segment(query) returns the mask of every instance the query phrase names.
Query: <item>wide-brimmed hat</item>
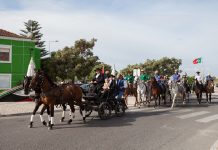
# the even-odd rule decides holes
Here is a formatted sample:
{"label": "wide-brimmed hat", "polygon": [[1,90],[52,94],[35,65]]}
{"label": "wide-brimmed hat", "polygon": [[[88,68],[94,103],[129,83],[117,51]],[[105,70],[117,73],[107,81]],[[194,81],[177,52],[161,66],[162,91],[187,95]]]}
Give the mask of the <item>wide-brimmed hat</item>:
{"label": "wide-brimmed hat", "polygon": [[200,73],[200,71],[196,71],[196,73]]}

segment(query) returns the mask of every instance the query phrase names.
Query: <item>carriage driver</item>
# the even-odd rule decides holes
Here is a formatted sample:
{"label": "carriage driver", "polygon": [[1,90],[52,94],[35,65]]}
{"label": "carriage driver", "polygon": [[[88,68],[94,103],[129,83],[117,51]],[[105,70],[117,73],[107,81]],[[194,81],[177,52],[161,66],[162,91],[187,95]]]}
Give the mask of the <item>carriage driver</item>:
{"label": "carriage driver", "polygon": [[148,74],[147,75],[143,69],[141,71],[140,80],[144,82],[145,84],[149,79],[150,81],[150,76]]}
{"label": "carriage driver", "polygon": [[94,91],[97,95],[98,94],[102,87],[104,83],[104,77],[102,73],[101,75],[101,69],[99,68],[97,68],[95,69],[96,73],[91,82],[91,84],[92,82],[95,87],[94,86]]}

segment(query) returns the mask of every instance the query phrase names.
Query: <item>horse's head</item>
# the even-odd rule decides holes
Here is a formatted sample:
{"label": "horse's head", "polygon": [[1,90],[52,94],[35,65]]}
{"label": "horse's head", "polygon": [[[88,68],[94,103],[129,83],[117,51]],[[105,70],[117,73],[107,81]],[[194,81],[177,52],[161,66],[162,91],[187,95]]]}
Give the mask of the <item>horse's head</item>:
{"label": "horse's head", "polygon": [[32,79],[30,83],[30,88],[35,90],[36,89],[40,87],[41,87],[43,80],[43,72],[39,71],[36,71],[36,72]]}
{"label": "horse's head", "polygon": [[24,94],[28,95],[30,91],[30,84],[32,77],[28,76],[24,76],[23,86],[24,90]]}

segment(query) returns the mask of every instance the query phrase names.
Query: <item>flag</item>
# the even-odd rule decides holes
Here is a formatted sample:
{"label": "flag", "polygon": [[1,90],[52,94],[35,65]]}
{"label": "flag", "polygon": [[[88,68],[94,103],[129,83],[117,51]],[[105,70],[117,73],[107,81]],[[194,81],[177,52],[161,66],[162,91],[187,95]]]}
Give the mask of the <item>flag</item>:
{"label": "flag", "polygon": [[197,64],[202,63],[202,58],[200,57],[201,58],[197,58],[193,60],[193,64]]}
{"label": "flag", "polygon": [[104,63],[102,69],[101,73],[104,74]]}

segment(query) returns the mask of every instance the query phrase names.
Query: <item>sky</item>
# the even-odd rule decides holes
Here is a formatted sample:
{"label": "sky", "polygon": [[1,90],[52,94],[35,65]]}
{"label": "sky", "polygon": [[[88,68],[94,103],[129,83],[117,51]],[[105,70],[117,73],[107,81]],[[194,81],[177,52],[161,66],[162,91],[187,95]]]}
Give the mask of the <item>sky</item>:
{"label": "sky", "polygon": [[[20,30],[24,28],[24,23],[31,19],[39,22],[42,27],[41,32],[44,34],[43,39],[46,43],[46,48],[49,49],[49,41],[57,40],[60,42],[50,42],[50,50],[53,51],[64,48],[66,46],[73,46],[75,41],[81,39],[91,40],[92,38],[96,38],[97,42],[94,48],[94,54],[99,56],[100,60],[112,66],[115,65],[116,70],[124,69],[129,64],[143,63],[148,59],[159,59],[163,57],[174,57],[182,60],[182,66],[179,66],[183,73],[187,72],[190,75],[194,75],[197,70],[201,71],[205,75],[209,73],[214,76],[218,76],[218,63],[217,59],[218,37],[218,1],[214,0],[124,0],[0,0],[0,17],[1,19],[0,28],[19,34]],[[203,63],[196,65],[192,63],[194,58],[203,57]]]}

